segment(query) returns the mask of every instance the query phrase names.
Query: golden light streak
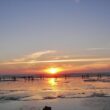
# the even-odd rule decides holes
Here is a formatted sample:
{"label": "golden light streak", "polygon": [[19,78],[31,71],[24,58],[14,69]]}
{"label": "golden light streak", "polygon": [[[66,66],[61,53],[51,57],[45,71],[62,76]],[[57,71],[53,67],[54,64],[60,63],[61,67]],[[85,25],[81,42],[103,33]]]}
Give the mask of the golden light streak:
{"label": "golden light streak", "polygon": [[51,86],[55,86],[56,84],[56,78],[50,78],[48,81]]}

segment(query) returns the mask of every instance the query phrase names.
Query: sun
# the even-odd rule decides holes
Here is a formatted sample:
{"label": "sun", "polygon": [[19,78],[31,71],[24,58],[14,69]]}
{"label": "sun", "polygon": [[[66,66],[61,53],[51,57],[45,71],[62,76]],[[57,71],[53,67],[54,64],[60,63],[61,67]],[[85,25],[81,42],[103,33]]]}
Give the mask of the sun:
{"label": "sun", "polygon": [[49,71],[51,74],[56,74],[58,72],[58,68],[50,68]]}
{"label": "sun", "polygon": [[61,68],[53,67],[46,69],[46,72],[50,74],[56,74],[60,72],[61,70]]}

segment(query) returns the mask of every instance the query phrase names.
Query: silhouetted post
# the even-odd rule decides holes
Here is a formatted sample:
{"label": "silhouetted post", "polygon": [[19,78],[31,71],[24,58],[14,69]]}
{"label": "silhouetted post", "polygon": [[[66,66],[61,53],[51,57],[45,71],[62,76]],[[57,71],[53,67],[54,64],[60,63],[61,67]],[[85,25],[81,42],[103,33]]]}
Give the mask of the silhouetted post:
{"label": "silhouetted post", "polygon": [[45,110],[52,110],[51,107],[47,106],[46,106],[42,109]]}
{"label": "silhouetted post", "polygon": [[28,77],[28,81],[30,81],[31,77],[29,75]]}
{"label": "silhouetted post", "polygon": [[27,79],[26,76],[23,76],[24,81],[28,80]]}
{"label": "silhouetted post", "polygon": [[11,78],[13,79],[11,80],[16,81],[16,77],[15,76]]}
{"label": "silhouetted post", "polygon": [[84,79],[84,75],[82,73],[82,79]]}
{"label": "silhouetted post", "polygon": [[32,77],[31,75],[31,81],[35,80],[34,79],[33,75]]}

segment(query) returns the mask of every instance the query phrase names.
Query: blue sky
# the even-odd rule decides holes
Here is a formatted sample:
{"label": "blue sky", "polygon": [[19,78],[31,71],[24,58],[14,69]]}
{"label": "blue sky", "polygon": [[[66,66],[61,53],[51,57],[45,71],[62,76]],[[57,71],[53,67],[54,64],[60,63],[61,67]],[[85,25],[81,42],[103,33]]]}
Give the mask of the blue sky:
{"label": "blue sky", "polygon": [[110,47],[110,0],[0,0],[0,61],[5,61],[21,57],[27,54],[30,54],[39,51],[54,50],[60,52],[64,55],[67,54],[75,56],[86,56],[107,57],[107,59],[110,55],[110,51],[109,53]]}

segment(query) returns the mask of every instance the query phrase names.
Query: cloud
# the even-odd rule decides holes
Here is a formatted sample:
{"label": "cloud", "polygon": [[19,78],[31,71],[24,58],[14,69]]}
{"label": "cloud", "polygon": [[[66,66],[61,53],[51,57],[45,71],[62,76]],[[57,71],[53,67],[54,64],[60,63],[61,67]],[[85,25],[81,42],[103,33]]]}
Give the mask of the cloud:
{"label": "cloud", "polygon": [[101,51],[106,50],[110,50],[110,48],[89,48],[86,50],[91,51]]}
{"label": "cloud", "polygon": [[[48,50],[46,51],[41,51],[37,52],[27,55],[25,55],[25,56],[21,58],[13,59],[13,60],[0,63],[0,65],[12,65],[17,64],[15,65],[20,64],[30,64],[45,63],[56,63],[71,62],[101,62],[101,61],[105,62],[110,61],[110,58],[72,58],[72,56],[70,57],[69,55],[65,55],[64,57],[64,55],[58,56],[50,55],[56,53],[56,51],[54,50]],[[90,48],[88,50],[93,51],[100,50],[104,50],[108,48]]]}
{"label": "cloud", "polygon": [[33,53],[24,57],[25,58],[15,59],[13,60],[15,61],[19,61],[17,62],[21,61],[24,61],[35,60],[44,55],[54,53],[57,51],[53,50],[48,50],[46,51],[42,51]]}
{"label": "cloud", "polygon": [[45,55],[51,54],[57,52],[54,50],[48,50],[46,51],[42,51],[33,53],[29,55],[27,55],[21,58],[15,59],[14,59],[11,61],[0,63],[1,64],[19,64],[28,63],[26,64],[30,63],[34,63],[38,61],[37,60],[41,57]]}
{"label": "cloud", "polygon": [[105,61],[110,61],[110,58],[90,58],[92,59],[88,58],[90,59],[70,59],[58,60],[54,60],[42,61],[38,61],[35,63],[43,63],[56,62],[60,62],[58,63],[63,62],[94,62],[98,61],[96,62]]}
{"label": "cloud", "polygon": [[[85,58],[87,59],[63,59],[59,60],[61,59],[57,60],[37,60],[33,59],[29,60],[17,61],[7,62],[1,64],[31,64],[44,63],[57,63],[70,62],[106,62],[110,61],[110,58],[87,58],[89,59]],[[44,54],[43,53],[43,55],[44,55]],[[35,58],[35,57],[34,56],[34,58]],[[37,58],[38,58],[38,57],[37,56]]]}

